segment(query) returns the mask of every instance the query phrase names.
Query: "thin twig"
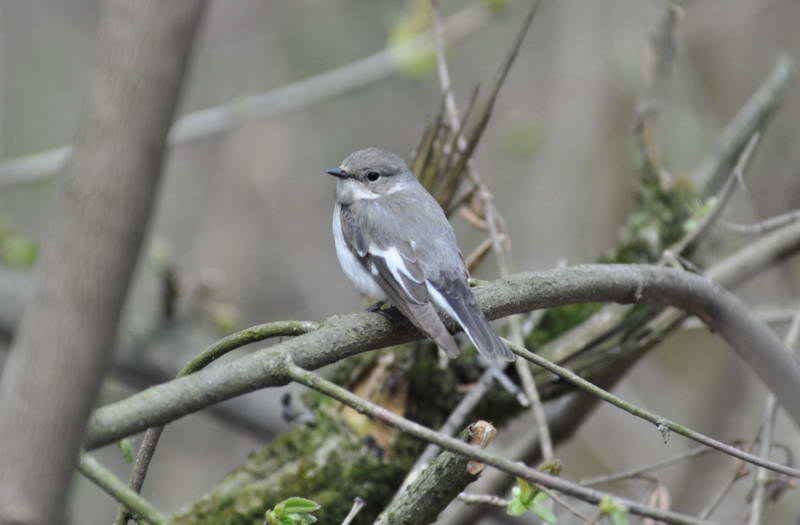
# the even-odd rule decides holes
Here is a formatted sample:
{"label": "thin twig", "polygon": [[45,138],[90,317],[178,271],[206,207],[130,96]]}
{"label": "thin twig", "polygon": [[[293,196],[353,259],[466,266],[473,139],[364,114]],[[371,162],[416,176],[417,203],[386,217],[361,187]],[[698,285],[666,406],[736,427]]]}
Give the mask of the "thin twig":
{"label": "thin twig", "polygon": [[[511,500],[490,494],[478,494],[463,492],[458,495],[458,500],[466,504],[476,504],[496,506],[506,508],[511,502]],[[572,514],[583,521],[588,523],[590,519],[572,506],[559,496],[550,490],[539,487],[539,490],[546,493],[550,498]]]}
{"label": "thin twig", "polygon": [[100,488],[142,519],[154,525],[168,525],[172,522],[167,518],[150,503],[129,487],[112,472],[101,465],[98,461],[88,454],[81,452],[78,470]]}
{"label": "thin twig", "polygon": [[795,210],[751,224],[739,224],[727,221],[720,221],[720,225],[729,230],[742,235],[759,235],[770,232],[774,230],[800,220],[800,210]]}
{"label": "thin twig", "polygon": [[[294,364],[288,355],[284,355],[282,366],[285,372],[293,381],[318,391],[341,402],[357,411],[422,440],[435,443],[444,448],[458,453],[492,466],[541,486],[552,489],[591,503],[598,503],[605,497],[612,497],[607,493],[583,487],[570,481],[556,477],[526,466],[489,453],[475,446],[467,444],[460,440],[444,435],[397,415],[378,405],[359,397],[331,382]],[[693,525],[700,524],[708,524],[708,522],[678,513],[653,508],[635,501],[614,497],[633,514],[661,520],[668,523]]]}
{"label": "thin twig", "polygon": [[351,508],[351,509],[346,517],[342,522],[341,525],[350,525],[357,515],[366,504],[364,500],[359,497],[356,497]]}
{"label": "thin twig", "polygon": [[[726,484],[722,486],[702,512],[700,516],[704,519],[708,519],[734,487],[738,481],[747,476],[746,464],[743,462],[738,462],[731,477]],[[755,441],[752,441],[747,447],[748,450],[752,450]]]}
{"label": "thin twig", "polygon": [[600,388],[565,368],[559,366],[505,339],[511,350],[518,356],[540,366],[553,373],[577,387],[606,401],[639,418],[657,425],[658,430],[662,433],[672,431],[700,443],[747,462],[798,478],[800,478],[800,470],[784,465],[744,452],[739,449],[716,440],[628,402]]}
{"label": "thin twig", "polygon": [[615,482],[640,476],[648,472],[666,467],[688,459],[692,459],[710,452],[714,450],[706,446],[700,446],[686,451],[675,456],[632,469],[613,474],[584,479],[579,482],[586,486]]}
{"label": "thin twig", "polygon": [[[769,479],[769,474],[764,468],[759,468],[756,473],[754,491],[750,512],[749,525],[760,525],[766,496],[766,490]],[[777,411],[777,399],[772,395],[768,395],[766,403],[766,419],[762,431],[760,439],[759,456],[768,459],[772,445],[773,430]],[[797,351],[797,341],[800,334],[800,310],[798,310],[791,324],[785,339],[785,344],[788,351],[795,355]]]}

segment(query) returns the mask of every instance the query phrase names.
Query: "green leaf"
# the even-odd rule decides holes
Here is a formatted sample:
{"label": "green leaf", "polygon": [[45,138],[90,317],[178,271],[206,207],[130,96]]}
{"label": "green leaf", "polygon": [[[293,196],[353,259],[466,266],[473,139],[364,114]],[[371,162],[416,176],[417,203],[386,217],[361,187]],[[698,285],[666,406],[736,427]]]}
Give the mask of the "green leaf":
{"label": "green leaf", "polygon": [[602,514],[607,515],[611,520],[614,525],[628,525],[628,517],[627,508],[620,502],[609,496],[604,496],[600,503],[597,505]]}
{"label": "green leaf", "polygon": [[556,525],[558,522],[556,517],[551,510],[544,505],[540,503],[536,503],[532,506],[531,511],[543,521],[551,525]]}
{"label": "green leaf", "polygon": [[29,267],[36,261],[38,248],[36,243],[31,239],[17,235],[11,235],[0,241],[0,259],[8,265],[14,267]]}
{"label": "green leaf", "polygon": [[290,514],[298,513],[303,514],[307,514],[318,510],[322,507],[317,503],[311,500],[299,497],[291,497],[281,503],[283,509],[285,513]]}
{"label": "green leaf", "polygon": [[118,441],[117,444],[127,464],[133,464],[135,457],[132,444],[130,439],[125,438]]}
{"label": "green leaf", "polygon": [[317,518],[310,513],[320,509],[321,505],[309,499],[298,497],[291,497],[279,503],[272,510],[265,512],[265,525],[310,525],[316,522]]}
{"label": "green leaf", "polygon": [[520,500],[515,498],[516,499],[512,499],[507,508],[507,514],[514,516],[519,516],[524,515],[528,511],[528,507]]}
{"label": "green leaf", "polygon": [[622,510],[611,513],[610,517],[614,525],[629,525],[628,514],[626,510]]}
{"label": "green leaf", "polygon": [[531,488],[528,482],[525,479],[517,477],[516,480],[519,490],[520,497],[524,499],[530,499],[531,495]]}

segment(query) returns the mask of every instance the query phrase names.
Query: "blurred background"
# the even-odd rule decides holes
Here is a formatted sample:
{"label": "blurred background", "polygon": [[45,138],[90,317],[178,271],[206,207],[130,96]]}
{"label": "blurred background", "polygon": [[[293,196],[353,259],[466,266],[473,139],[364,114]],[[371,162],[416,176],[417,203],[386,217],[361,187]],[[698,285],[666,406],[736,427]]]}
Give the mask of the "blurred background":
{"label": "blurred background", "polygon": [[[109,376],[101,404],[118,399],[170,371],[226,331],[272,320],[322,318],[363,308],[363,301],[338,269],[330,229],[334,181],[325,174],[353,150],[373,145],[408,157],[441,100],[433,65],[374,59],[359,69],[352,64],[382,52],[418,7],[416,0],[292,0],[233,0],[212,2],[197,42],[181,105],[182,116],[222,105],[228,109],[224,127],[181,140],[170,152],[157,212],[128,310],[119,352],[151,364],[155,372],[122,366]],[[638,174],[633,158],[632,127],[642,89],[642,51],[666,4],[655,0],[545,0],[502,92],[475,159],[507,221],[517,272],[593,261],[616,244],[618,232],[633,206],[633,182]],[[793,0],[697,0],[678,3],[685,9],[677,30],[677,55],[668,98],[661,114],[665,163],[674,174],[688,174],[700,163],[719,131],[767,75],[781,52],[800,58],[800,3]],[[70,144],[93,62],[96,26],[101,2],[94,0],[0,0],[0,164]],[[765,390],[720,339],[701,328],[679,332],[637,366],[615,391],[624,398],[720,439],[751,439],[763,420]],[[249,395],[232,409],[262,415],[263,427],[241,430],[205,412],[185,418],[167,427],[143,494],[170,513],[201,496],[257,447],[287,427],[280,416],[280,389]],[[57,182],[56,172],[29,170],[26,175],[0,182],[0,326],[0,348],[7,349],[24,300],[28,271]],[[666,457],[694,446],[677,435],[665,442],[651,425],[604,405],[557,454],[571,479],[610,473]],[[738,193],[725,217],[745,224],[799,207],[800,194],[800,95],[792,86],[752,165],[746,190]],[[488,85],[528,5],[525,1],[443,0],[445,16],[471,13],[447,52],[457,98],[463,107],[476,84]],[[730,477],[737,465],[725,456],[710,454],[657,473],[670,491],[673,508],[697,514]],[[800,265],[792,260],[737,291],[758,311],[797,306]],[[185,308],[191,310],[192,328],[169,341],[154,336],[165,275],[175,282]],[[78,477],[72,496],[73,523],[109,523],[116,506],[94,486]],[[713,517],[722,523],[743,522],[751,478],[741,481]],[[796,523],[800,499],[789,495],[768,509],[766,523]],[[483,238],[456,216],[454,223],[463,252],[468,253]],[[797,451],[797,431],[781,415],[776,440]],[[646,481],[632,481],[610,488],[638,500],[650,489]],[[128,470],[116,448],[100,451],[97,456],[125,477]],[[252,114],[248,97],[265,94],[270,105],[264,115]],[[498,510],[480,523],[531,523],[531,516],[515,521]],[[501,430],[496,445],[502,451],[503,436],[525,431],[530,419],[523,418],[514,429]],[[493,280],[498,271],[490,256],[476,276]],[[782,335],[786,323],[773,325]]]}

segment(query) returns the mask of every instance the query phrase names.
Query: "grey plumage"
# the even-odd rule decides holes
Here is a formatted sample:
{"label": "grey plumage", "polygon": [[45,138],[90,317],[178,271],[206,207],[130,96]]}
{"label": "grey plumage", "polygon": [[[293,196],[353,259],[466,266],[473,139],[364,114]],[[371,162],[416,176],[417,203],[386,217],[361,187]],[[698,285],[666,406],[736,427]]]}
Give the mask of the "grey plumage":
{"label": "grey plumage", "polygon": [[418,181],[399,157],[381,150],[372,148],[358,151],[347,157],[339,169],[327,172],[338,177],[333,222],[333,227],[338,257],[344,271],[360,291],[377,299],[388,299],[418,328],[430,338],[451,357],[459,356],[459,348],[436,312],[436,307],[455,320],[482,354],[490,359],[501,358],[513,361],[514,356],[504,345],[479,309],[467,281],[468,275],[451,226],[440,206]]}

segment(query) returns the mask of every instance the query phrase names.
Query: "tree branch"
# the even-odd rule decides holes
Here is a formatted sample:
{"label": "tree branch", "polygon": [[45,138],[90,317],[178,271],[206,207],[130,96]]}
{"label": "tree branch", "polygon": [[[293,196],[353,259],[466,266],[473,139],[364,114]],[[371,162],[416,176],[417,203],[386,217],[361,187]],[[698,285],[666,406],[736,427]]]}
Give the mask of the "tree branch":
{"label": "tree branch", "polygon": [[784,99],[790,82],[794,75],[795,67],[793,60],[787,55],[780,55],[777,60],[769,76],[759,87],[720,134],[710,154],[691,177],[703,188],[706,196],[716,193],[736,161],[738,154],[756,132],[764,133]]}
{"label": "tree branch", "polygon": [[[598,503],[606,497],[611,497],[609,494],[586,488],[561,478],[553,476],[510,460],[490,454],[481,449],[454,438],[446,436],[397,415],[380,406],[363,399],[327,380],[294,364],[288,355],[284,355],[280,366],[292,380],[325,394],[368,416],[420,439],[435,443],[443,448],[472,458],[529,481],[591,503]],[[613,497],[634,514],[658,519],[667,523],[693,525],[709,523],[683,514],[666,511],[646,506],[634,501]]]}
{"label": "tree branch", "polygon": [[[402,69],[405,63],[404,57],[430,49],[430,34],[424,34],[406,43],[385,49],[347,64],[261,94],[239,99],[232,102],[187,114],[176,120],[168,136],[168,145],[172,147],[224,133],[245,121],[266,119],[290,112],[333,97],[384,78]],[[56,174],[73,153],[73,146],[66,146],[0,163],[0,185],[36,181]],[[450,41],[456,41],[472,33],[491,18],[492,9],[482,4],[476,4],[462,10],[448,18],[446,24]]]}
{"label": "tree branch", "polygon": [[509,341],[505,340],[511,350],[518,356],[542,367],[583,390],[590,393],[631,414],[654,424],[660,432],[665,433],[672,431],[744,461],[795,477],[800,478],[800,470],[778,464],[742,451],[737,448],[715,440],[684,426],[627,402],[587,381],[576,374],[545,359]]}
{"label": "tree branch", "polygon": [[[644,302],[675,306],[698,316],[729,343],[773,391],[795,421],[800,421],[800,405],[791,401],[800,398],[800,369],[784,350],[783,345],[769,328],[752,317],[741,302],[723,289],[701,277],[681,271],[641,265],[585,265],[555,269],[545,272],[520,274],[475,288],[475,295],[487,316],[492,319],[535,309],[582,302],[613,301],[625,303]],[[333,317],[321,323],[318,330],[241,358],[224,367],[214,367],[149,389],[97,410],[91,421],[85,444],[90,448],[99,447],[152,426],[165,423],[218,402],[255,389],[286,384],[288,380],[280,366],[282,355],[289,355],[298,365],[308,369],[315,369],[365,351],[419,339],[420,335],[405,321],[392,322],[377,314],[351,314]]]}
{"label": "tree branch", "polygon": [[[478,478],[481,469],[469,469],[471,457],[449,451],[441,454],[429,465],[421,473],[411,484],[401,490],[398,495],[377,518],[375,525],[426,525],[434,522],[440,513],[469,485]],[[461,441],[485,448],[494,436],[495,430],[488,422],[480,421],[466,428],[459,437]]]}
{"label": "tree branch", "polygon": [[79,471],[104,491],[140,518],[154,525],[169,525],[170,520],[137,493],[125,485],[115,474],[104,467],[89,454],[82,453],[77,467]]}

